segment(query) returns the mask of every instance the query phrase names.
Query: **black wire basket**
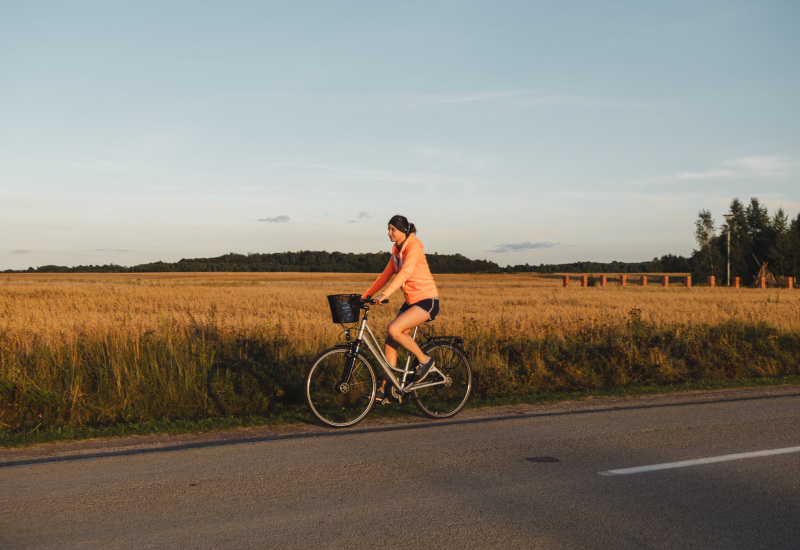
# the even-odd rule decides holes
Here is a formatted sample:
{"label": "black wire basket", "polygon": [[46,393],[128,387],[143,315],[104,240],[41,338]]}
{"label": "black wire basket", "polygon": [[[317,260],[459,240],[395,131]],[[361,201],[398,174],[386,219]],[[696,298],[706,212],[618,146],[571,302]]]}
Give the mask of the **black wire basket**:
{"label": "black wire basket", "polygon": [[336,295],[328,295],[328,299],[333,322],[342,324],[349,323],[355,323],[359,321],[360,313],[360,295],[356,294],[338,294]]}

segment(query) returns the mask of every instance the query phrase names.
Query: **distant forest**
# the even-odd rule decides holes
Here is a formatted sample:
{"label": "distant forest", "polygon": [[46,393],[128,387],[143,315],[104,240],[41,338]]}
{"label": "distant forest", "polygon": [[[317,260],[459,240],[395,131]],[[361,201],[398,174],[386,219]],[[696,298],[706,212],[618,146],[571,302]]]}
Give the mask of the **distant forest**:
{"label": "distant forest", "polygon": [[[695,238],[698,247],[688,258],[669,254],[644,262],[577,262],[561,264],[517,265],[502,267],[492,261],[471,259],[459,254],[426,254],[432,273],[514,273],[518,272],[551,273],[689,273],[699,284],[712,274],[721,282],[726,281],[729,257],[731,277],[740,277],[743,285],[752,284],[763,265],[777,278],[800,276],[800,213],[791,221],[781,208],[772,216],[755,196],[746,206],[738,199],[733,199],[725,222],[718,225],[708,210],[701,210],[695,225]],[[18,271],[7,270],[3,273],[133,273],[156,272],[317,272],[376,273],[382,271],[389,259],[389,253],[351,253],[316,251],[230,254],[212,258],[182,259],[175,263],[157,262],[127,267],[115,265],[65,267],[50,265]],[[728,255],[728,238],[730,238],[730,255]]]}
{"label": "distant forest", "polygon": [[[230,253],[222,256],[211,258],[183,259],[175,263],[158,262],[126,267],[113,264],[99,266],[95,265],[70,267],[50,265],[19,271],[6,270],[5,272],[46,273],[121,273],[186,272],[316,272],[377,273],[384,269],[390,257],[389,252],[373,253],[350,253],[315,251],[301,251],[263,254],[258,253],[242,254]],[[561,272],[578,273],[612,272],[617,273],[664,272],[688,272],[689,266],[688,259],[679,256],[667,255],[650,261],[629,263],[619,262],[604,263],[594,262],[578,262],[563,264],[520,265],[501,267],[496,263],[485,260],[472,260],[460,254],[441,254],[434,253],[426,255],[432,273],[509,273],[520,272],[557,273]]]}
{"label": "distant forest", "polygon": [[[118,273],[173,272],[319,272],[372,273],[381,272],[386,266],[390,257],[389,252],[373,253],[349,253],[318,251],[302,251],[298,252],[232,254],[209,258],[183,259],[175,263],[157,262],[127,267],[112,264],[99,266],[94,265],[71,267],[49,265],[30,269],[21,272],[40,273],[82,273],[97,272]],[[433,253],[426,256],[432,271],[438,273],[499,273],[503,271],[496,263],[483,260],[471,260],[459,254],[441,255]]]}

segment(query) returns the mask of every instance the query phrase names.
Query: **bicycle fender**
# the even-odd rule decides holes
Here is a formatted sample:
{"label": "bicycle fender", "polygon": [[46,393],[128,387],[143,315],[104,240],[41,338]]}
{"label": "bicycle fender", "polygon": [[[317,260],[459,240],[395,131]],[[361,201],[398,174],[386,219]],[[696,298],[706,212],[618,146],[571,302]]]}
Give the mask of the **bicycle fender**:
{"label": "bicycle fender", "polygon": [[463,342],[463,338],[455,336],[440,336],[435,337],[431,337],[420,347],[424,351],[432,346],[440,344],[448,344],[463,353],[468,358],[470,357],[470,353],[462,347]]}
{"label": "bicycle fender", "polygon": [[436,343],[441,343],[441,342],[453,344],[459,346],[463,345],[463,338],[459,336],[448,336],[426,336],[426,340],[425,345]]}

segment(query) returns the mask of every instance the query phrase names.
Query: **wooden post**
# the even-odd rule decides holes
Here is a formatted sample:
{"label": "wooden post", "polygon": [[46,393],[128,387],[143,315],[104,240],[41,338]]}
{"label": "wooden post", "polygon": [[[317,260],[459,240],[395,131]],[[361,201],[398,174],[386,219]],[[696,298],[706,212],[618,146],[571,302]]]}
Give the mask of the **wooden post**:
{"label": "wooden post", "polygon": [[569,275],[564,275],[563,278],[563,287],[569,287],[570,278]]}
{"label": "wooden post", "polygon": [[581,286],[583,287],[587,287],[588,285],[588,275],[582,275],[581,282]]}
{"label": "wooden post", "polygon": [[647,286],[647,276],[645,275],[644,274],[641,278],[641,286]]}
{"label": "wooden post", "polygon": [[785,287],[788,289],[793,289],[793,284],[794,280],[793,277],[786,277],[785,282]]}
{"label": "wooden post", "polygon": [[759,277],[758,282],[758,288],[763,289],[767,288],[766,287],[766,278],[764,277]]}
{"label": "wooden post", "polygon": [[669,286],[669,276],[665,275],[663,277],[663,287],[665,287],[665,288]]}
{"label": "wooden post", "polygon": [[715,287],[715,277],[713,276],[709,276],[708,279],[708,286],[711,287]]}
{"label": "wooden post", "polygon": [[601,275],[600,280],[600,285],[601,287],[605,287],[606,285],[607,279],[606,275]]}
{"label": "wooden post", "polygon": [[734,277],[733,281],[734,283],[734,288],[740,288],[740,277]]}
{"label": "wooden post", "polygon": [[620,277],[620,285],[623,287],[625,287],[627,282],[627,276],[624,274],[623,273]]}
{"label": "wooden post", "polygon": [[692,280],[691,275],[687,275],[685,279],[685,285],[687,288],[691,288],[692,284]]}

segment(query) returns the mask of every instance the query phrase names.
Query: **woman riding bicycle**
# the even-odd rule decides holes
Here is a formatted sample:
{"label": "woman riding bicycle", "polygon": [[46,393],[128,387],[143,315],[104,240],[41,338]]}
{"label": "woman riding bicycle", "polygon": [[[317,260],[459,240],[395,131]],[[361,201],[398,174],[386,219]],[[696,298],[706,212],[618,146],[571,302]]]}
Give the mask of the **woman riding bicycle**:
{"label": "woman riding bicycle", "polygon": [[[397,290],[402,288],[405,298],[405,302],[394,319],[388,326],[384,354],[390,365],[396,366],[398,346],[402,346],[415,356],[417,363],[413,383],[419,383],[426,377],[434,365],[434,361],[424,353],[409,334],[411,330],[427,321],[434,319],[439,311],[438,290],[429,269],[421,241],[415,236],[416,228],[404,216],[394,215],[388,223],[388,236],[394,244],[391,257],[386,268],[365,293],[362,297],[373,296],[376,303],[381,303]],[[386,404],[386,382],[385,378],[376,395],[376,401]],[[384,287],[394,274],[394,280],[376,297],[375,293]]]}

